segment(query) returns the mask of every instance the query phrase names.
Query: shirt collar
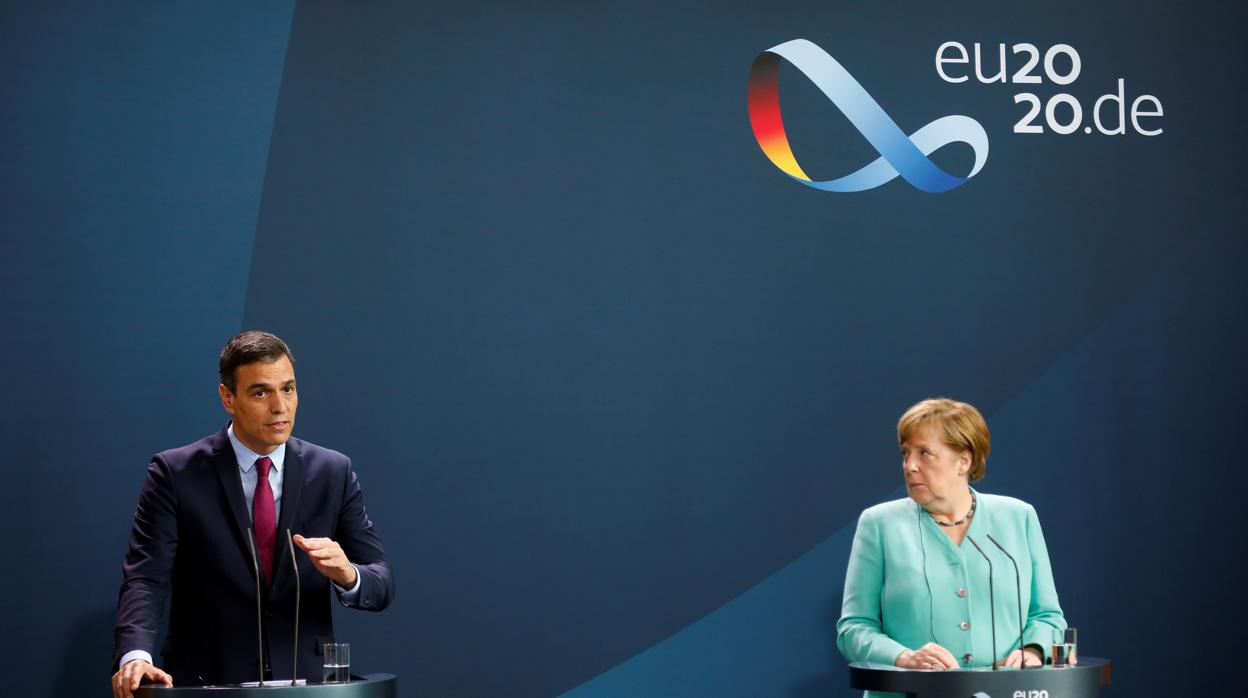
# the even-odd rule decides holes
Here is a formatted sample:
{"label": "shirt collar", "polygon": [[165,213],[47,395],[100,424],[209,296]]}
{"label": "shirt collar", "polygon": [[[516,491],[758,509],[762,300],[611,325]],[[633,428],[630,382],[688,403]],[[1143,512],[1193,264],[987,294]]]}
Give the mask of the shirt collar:
{"label": "shirt collar", "polygon": [[[245,472],[250,472],[258,459],[265,456],[256,453],[243,444],[236,436],[231,423],[227,430],[227,434],[233,448],[240,471]],[[284,442],[266,456],[271,459],[274,468],[281,474],[283,468],[286,445]]]}

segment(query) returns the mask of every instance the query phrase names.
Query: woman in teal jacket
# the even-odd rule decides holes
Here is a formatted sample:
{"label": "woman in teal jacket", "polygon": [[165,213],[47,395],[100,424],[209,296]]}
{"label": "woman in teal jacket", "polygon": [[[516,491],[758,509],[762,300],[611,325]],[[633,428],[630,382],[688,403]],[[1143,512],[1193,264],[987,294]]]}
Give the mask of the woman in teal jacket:
{"label": "woman in teal jacket", "polygon": [[[837,645],[848,661],[893,665],[908,669],[933,670],[1043,664],[1048,648],[1066,627],[1035,508],[1020,500],[976,492],[969,484],[983,477],[991,442],[987,425],[974,406],[942,398],[922,401],[909,409],[897,424],[908,498],[872,506],[860,515],[847,571]],[[975,544],[992,560],[996,634],[994,654],[988,565]],[[1020,587],[1015,584],[1014,566],[1002,548],[1017,561]],[[1020,650],[1020,606],[1023,646]]]}

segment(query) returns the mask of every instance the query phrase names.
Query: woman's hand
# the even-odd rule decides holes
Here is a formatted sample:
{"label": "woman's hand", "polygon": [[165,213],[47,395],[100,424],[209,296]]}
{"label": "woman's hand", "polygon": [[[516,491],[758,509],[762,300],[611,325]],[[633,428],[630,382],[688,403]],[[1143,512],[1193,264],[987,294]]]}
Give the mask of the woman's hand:
{"label": "woman's hand", "polygon": [[947,649],[935,643],[928,643],[915,651],[905,651],[895,660],[895,665],[901,668],[919,670],[933,670],[958,669],[958,662]]}
{"label": "woman's hand", "polygon": [[1021,653],[1018,649],[1012,651],[1005,659],[998,663],[999,666],[1018,668],[1022,665],[1028,667],[1039,666],[1043,664],[1043,658],[1040,653],[1035,647],[1026,646]]}

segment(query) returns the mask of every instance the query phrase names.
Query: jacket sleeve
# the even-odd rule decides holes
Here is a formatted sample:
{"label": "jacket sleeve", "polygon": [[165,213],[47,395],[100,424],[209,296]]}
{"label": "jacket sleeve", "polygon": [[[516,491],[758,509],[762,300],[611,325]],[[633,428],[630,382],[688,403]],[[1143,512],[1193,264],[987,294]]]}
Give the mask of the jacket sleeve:
{"label": "jacket sleeve", "polygon": [[1045,541],[1035,509],[1028,504],[1026,531],[1032,566],[1032,586],[1027,618],[1024,630],[1024,643],[1038,645],[1046,657],[1050,654],[1051,646],[1066,628],[1066,622],[1059,603]]}
{"label": "jacket sleeve", "polygon": [[169,593],[171,575],[178,543],[177,526],[177,498],[170,470],[158,457],[150,463],[137,507],[128,549],[123,562],[123,581],[120,590],[114,640],[114,667],[123,654],[135,650],[143,650],[154,656],[156,652],[155,642],[164,606]]}
{"label": "jacket sleeve", "polygon": [[382,545],[366,512],[363,495],[353,468],[349,464],[342,507],[338,520],[336,538],[350,561],[357,566],[360,576],[359,594],[350,603],[343,599],[344,603],[352,607],[372,611],[381,611],[389,605],[395,595],[395,586],[391,567]]}
{"label": "jacket sleeve", "polygon": [[841,618],[837,624],[837,646],[847,661],[893,665],[900,654],[907,649],[882,631],[881,601],[885,571],[883,541],[878,522],[869,509],[860,516],[851,551],[846,575]]}

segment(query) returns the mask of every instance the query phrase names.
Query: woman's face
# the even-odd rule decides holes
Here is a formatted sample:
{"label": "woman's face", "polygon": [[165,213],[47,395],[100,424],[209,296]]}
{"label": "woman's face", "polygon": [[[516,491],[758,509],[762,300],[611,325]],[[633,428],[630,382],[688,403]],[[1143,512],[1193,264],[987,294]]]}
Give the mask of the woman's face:
{"label": "woman's face", "polygon": [[908,494],[912,499],[925,508],[953,500],[966,490],[968,483],[967,475],[971,462],[970,451],[956,451],[940,440],[940,429],[935,425],[927,425],[910,436],[900,447],[903,459],[903,474]]}

